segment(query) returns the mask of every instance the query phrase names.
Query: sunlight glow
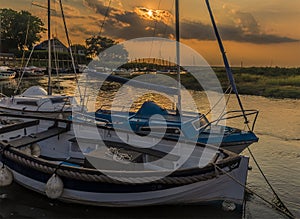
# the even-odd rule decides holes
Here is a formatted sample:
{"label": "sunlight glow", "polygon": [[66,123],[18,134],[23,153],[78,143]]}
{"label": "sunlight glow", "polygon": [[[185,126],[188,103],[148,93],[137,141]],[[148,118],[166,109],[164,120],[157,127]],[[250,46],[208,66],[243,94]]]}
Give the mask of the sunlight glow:
{"label": "sunlight glow", "polygon": [[154,11],[150,10],[149,9],[148,14],[150,18],[153,17],[153,12]]}
{"label": "sunlight glow", "polygon": [[143,7],[136,7],[135,10],[136,13],[144,19],[146,20],[161,21],[166,22],[164,23],[169,23],[172,19],[173,16],[172,15],[169,11],[163,10],[156,10]]}

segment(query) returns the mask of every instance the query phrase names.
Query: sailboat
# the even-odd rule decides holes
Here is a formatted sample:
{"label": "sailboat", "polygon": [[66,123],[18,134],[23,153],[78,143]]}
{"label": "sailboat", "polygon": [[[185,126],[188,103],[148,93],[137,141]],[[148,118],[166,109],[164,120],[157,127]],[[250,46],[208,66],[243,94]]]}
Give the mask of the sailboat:
{"label": "sailboat", "polygon": [[[73,96],[63,95],[53,95],[52,93],[51,70],[52,72],[51,59],[51,7],[50,0],[48,0],[48,64],[48,89],[47,91],[43,88],[39,86],[34,86],[30,87],[21,94],[10,97],[5,96],[0,99],[0,112],[5,112],[21,114],[26,114],[44,116],[48,116],[56,118],[66,118],[71,115],[72,111],[72,107],[76,108],[80,108]],[[25,67],[23,73],[25,73],[26,69]],[[20,83],[22,79],[22,75],[19,82]],[[15,92],[16,94],[19,84]],[[73,56],[71,55],[73,63]]]}
{"label": "sailboat", "polygon": [[[159,106],[155,102],[149,101],[144,102],[140,108],[135,112],[124,112],[116,110],[106,110],[101,107],[96,112],[84,113],[79,115],[82,120],[93,118],[98,121],[104,122],[117,129],[131,129],[135,134],[144,136],[149,134],[150,132],[162,137],[179,139],[184,131],[181,129],[188,124],[183,124],[183,121],[189,121],[190,132],[195,133],[184,135],[186,140],[190,140],[197,134],[197,143],[204,145],[208,143],[219,146],[223,148],[239,154],[246,148],[260,139],[253,132],[258,114],[258,110],[245,110],[242,104],[229,63],[226,56],[224,47],[220,36],[208,1],[206,1],[214,30],[222,55],[227,74],[231,87],[232,92],[234,93],[240,107],[240,110],[229,111],[219,116],[218,120],[210,121],[205,114],[199,113],[186,113],[181,110],[180,75],[180,47],[179,18],[176,12],[176,18],[177,66],[178,84],[177,95],[178,99],[177,104],[177,109],[173,111],[165,109]],[[243,117],[246,129],[244,130],[237,128],[218,124],[223,120],[235,119],[240,117]],[[106,80],[114,81],[125,84],[129,81],[116,76],[109,76]],[[146,83],[139,85],[137,81],[135,85],[142,88],[148,86]],[[251,128],[249,124],[249,116],[254,117]],[[151,87],[155,90],[156,85],[149,85]],[[165,124],[167,126],[167,130],[163,132]],[[153,122],[150,128],[150,120]],[[159,117],[152,117],[155,115],[159,115]],[[134,82],[133,78],[130,82]]]}

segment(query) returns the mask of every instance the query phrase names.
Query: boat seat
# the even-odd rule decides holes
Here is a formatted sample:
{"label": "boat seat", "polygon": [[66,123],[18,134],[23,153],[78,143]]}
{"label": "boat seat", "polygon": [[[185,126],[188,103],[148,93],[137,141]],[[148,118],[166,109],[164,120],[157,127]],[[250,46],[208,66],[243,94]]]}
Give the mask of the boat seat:
{"label": "boat seat", "polygon": [[[29,121],[17,123],[11,124],[6,125],[0,128],[0,134],[4,134],[5,133],[14,131],[19,130],[25,128],[31,127],[39,124],[39,120],[32,120],[34,121]],[[5,120],[0,121],[3,122],[1,121],[5,122]]]}
{"label": "boat seat", "polygon": [[55,127],[35,134],[28,135],[16,140],[10,141],[7,143],[9,146],[17,148],[26,146],[52,137],[57,136],[67,131],[67,128]]}

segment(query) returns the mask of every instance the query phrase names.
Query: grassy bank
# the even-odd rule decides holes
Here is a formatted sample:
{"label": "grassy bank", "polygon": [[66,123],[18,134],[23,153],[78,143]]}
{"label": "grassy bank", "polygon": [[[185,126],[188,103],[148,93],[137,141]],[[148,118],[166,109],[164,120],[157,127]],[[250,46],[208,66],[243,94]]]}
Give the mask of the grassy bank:
{"label": "grassy bank", "polygon": [[[279,98],[289,98],[300,99],[300,68],[277,68],[279,67],[272,68],[268,67],[264,68],[252,67],[250,68],[233,68],[233,72],[237,87],[240,94],[252,95],[256,95],[268,97]],[[182,83],[186,88],[196,90],[201,90],[201,88],[198,84],[196,80],[189,74],[181,76]],[[225,69],[217,67],[218,68],[213,68],[216,74],[219,79],[224,90],[227,88],[229,83],[227,77]]]}

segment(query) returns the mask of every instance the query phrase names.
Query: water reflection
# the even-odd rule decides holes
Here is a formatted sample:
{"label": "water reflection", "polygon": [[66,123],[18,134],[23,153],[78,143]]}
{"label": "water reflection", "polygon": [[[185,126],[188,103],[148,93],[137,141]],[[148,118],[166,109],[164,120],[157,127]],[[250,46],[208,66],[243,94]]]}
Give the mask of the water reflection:
{"label": "water reflection", "polygon": [[[300,201],[300,176],[299,172],[300,160],[300,146],[299,142],[300,118],[300,100],[279,100],[253,96],[241,96],[244,107],[250,109],[254,108],[260,110],[260,114],[257,121],[256,132],[260,138],[259,142],[251,146],[252,151],[267,176],[280,196],[296,217],[300,217],[299,205]],[[0,190],[0,194],[7,193],[9,198],[0,200],[0,217],[5,218],[11,217],[26,218],[60,217],[93,218],[99,217],[112,218],[197,218],[201,217],[214,218],[232,218],[237,216],[206,206],[168,206],[124,209],[100,208],[67,204],[50,200],[43,196],[30,191],[15,184],[7,188]],[[284,217],[255,197],[252,196],[247,203],[247,218],[282,218]],[[99,91],[98,87],[92,87],[86,91],[87,96],[96,92],[100,94],[97,100],[97,107],[107,104],[109,105],[120,85],[113,83],[107,84]],[[270,200],[272,196],[266,186],[252,160],[250,160],[253,170],[249,172],[248,179],[248,183],[251,188]],[[55,93],[64,93],[68,95],[73,95],[76,87],[74,76],[65,76],[53,79]],[[201,92],[193,91],[192,95],[200,112],[204,113],[208,111],[209,107],[205,94]],[[40,85],[46,88],[47,84],[47,77],[22,80],[20,89],[21,91],[33,85]],[[162,106],[167,108],[172,107],[172,103],[161,99],[161,97],[153,95],[144,96],[135,103],[134,109],[138,108],[140,103],[146,100],[155,100]],[[10,80],[8,81],[0,81],[0,91],[8,95],[12,95],[17,85],[17,80]],[[227,110],[237,109],[237,104],[234,100],[229,102]],[[243,124],[242,121],[232,121],[227,125],[234,125]],[[188,107],[189,103],[183,102]],[[93,81],[88,82],[92,85]],[[249,155],[246,151],[245,155]]]}

